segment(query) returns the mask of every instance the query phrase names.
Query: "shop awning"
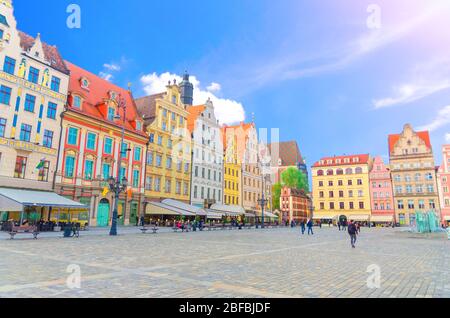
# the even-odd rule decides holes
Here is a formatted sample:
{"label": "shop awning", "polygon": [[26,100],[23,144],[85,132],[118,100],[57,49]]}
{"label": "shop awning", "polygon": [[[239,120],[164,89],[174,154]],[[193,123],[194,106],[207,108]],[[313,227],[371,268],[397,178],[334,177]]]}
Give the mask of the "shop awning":
{"label": "shop awning", "polygon": [[352,221],[351,220],[360,222],[369,221],[370,217],[370,215],[349,215],[348,217],[348,221]]}
{"label": "shop awning", "polygon": [[444,216],[444,220],[446,221],[450,221],[450,216],[448,215],[446,216]]}
{"label": "shop awning", "polygon": [[192,215],[203,216],[207,216],[207,214],[205,210],[201,208],[192,205],[179,201],[171,199],[167,199],[162,201],[162,204],[176,209],[182,211],[189,213]]}
{"label": "shop awning", "polygon": [[338,218],[338,216],[337,215],[323,214],[314,214],[313,219],[316,220],[333,220]]}
{"label": "shop awning", "polygon": [[80,203],[61,196],[53,192],[36,191],[16,189],[6,188],[0,188],[0,211],[21,212],[25,206],[40,207],[67,208],[88,209],[88,207]]}
{"label": "shop awning", "polygon": [[217,211],[207,210],[206,209],[207,215],[207,219],[222,219],[224,215],[224,214],[216,212]]}
{"label": "shop awning", "polygon": [[[266,211],[264,211],[264,217],[267,218],[279,218],[278,216],[270,212]],[[255,216],[262,217],[262,213],[261,211],[257,211]]]}
{"label": "shop awning", "polygon": [[210,211],[211,210],[212,210],[218,213],[223,213],[227,216],[240,216],[245,214],[245,210],[243,207],[234,205],[212,204]]}
{"label": "shop awning", "polygon": [[373,222],[377,223],[377,222],[381,223],[386,222],[393,222],[394,218],[392,215],[383,216],[379,215],[375,216],[371,216],[370,218],[370,221]]}
{"label": "shop awning", "polygon": [[147,204],[146,213],[148,215],[162,215],[181,216],[195,216],[195,214],[190,213],[186,211],[175,208],[161,203],[156,202],[152,202]]}

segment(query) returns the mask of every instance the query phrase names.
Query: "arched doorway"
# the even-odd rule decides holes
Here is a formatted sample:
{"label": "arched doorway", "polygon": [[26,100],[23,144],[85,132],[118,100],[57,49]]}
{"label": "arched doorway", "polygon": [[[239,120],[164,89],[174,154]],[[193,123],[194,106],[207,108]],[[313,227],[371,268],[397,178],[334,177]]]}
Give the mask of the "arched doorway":
{"label": "arched doorway", "polygon": [[102,199],[99,204],[98,208],[97,219],[97,226],[100,227],[107,227],[109,223],[110,205],[109,201],[106,199]]}
{"label": "arched doorway", "polygon": [[348,221],[348,220],[346,216],[345,215],[341,215],[339,218],[339,222],[340,220],[341,224],[349,222]]}

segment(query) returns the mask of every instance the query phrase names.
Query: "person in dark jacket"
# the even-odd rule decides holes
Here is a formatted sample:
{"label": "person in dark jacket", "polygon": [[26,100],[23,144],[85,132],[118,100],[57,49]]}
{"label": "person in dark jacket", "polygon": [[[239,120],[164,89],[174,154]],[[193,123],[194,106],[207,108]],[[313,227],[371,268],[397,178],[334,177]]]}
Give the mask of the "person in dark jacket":
{"label": "person in dark jacket", "polygon": [[350,236],[351,242],[352,249],[353,248],[355,248],[355,246],[357,238],[357,234],[358,232],[356,224],[352,221],[351,220],[348,226],[348,232]]}
{"label": "person in dark jacket", "polygon": [[310,219],[307,224],[308,230],[308,235],[314,235],[313,231],[313,227],[314,225],[312,219]]}
{"label": "person in dark jacket", "polygon": [[338,221],[337,223],[339,230],[340,232],[341,230],[341,221]]}
{"label": "person in dark jacket", "polygon": [[306,227],[305,221],[301,221],[300,225],[301,229],[302,236],[303,235],[304,235]]}

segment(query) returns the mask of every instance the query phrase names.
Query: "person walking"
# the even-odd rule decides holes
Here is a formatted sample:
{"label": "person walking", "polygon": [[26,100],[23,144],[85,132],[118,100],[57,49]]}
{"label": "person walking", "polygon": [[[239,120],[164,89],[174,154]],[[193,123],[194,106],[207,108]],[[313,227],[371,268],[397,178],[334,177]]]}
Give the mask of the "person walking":
{"label": "person walking", "polygon": [[361,225],[358,221],[358,223],[356,223],[356,226],[358,234],[362,233],[361,232]]}
{"label": "person walking", "polygon": [[301,227],[301,231],[302,235],[304,235],[306,227],[304,219],[302,222],[301,220],[300,227]]}
{"label": "person walking", "polygon": [[313,224],[314,226],[312,219],[310,219],[307,224],[308,230],[308,235],[314,235],[313,230]]}
{"label": "person walking", "polygon": [[339,230],[340,232],[341,230],[341,221],[338,221],[337,223]]}
{"label": "person walking", "polygon": [[355,248],[355,246],[357,239],[357,234],[358,232],[357,227],[353,221],[350,221],[349,225],[348,226],[348,232],[350,236],[351,244],[352,248]]}

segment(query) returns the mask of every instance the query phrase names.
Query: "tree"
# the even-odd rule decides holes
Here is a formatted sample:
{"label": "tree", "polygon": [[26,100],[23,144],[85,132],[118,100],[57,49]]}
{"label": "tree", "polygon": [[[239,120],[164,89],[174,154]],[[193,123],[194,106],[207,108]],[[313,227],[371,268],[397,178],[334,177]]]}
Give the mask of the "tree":
{"label": "tree", "polygon": [[288,187],[291,188],[297,188],[295,189],[303,190],[307,193],[309,193],[309,183],[305,174],[301,171],[295,167],[290,167],[284,171],[281,176],[282,181],[283,185]]}
{"label": "tree", "polygon": [[282,185],[281,183],[276,183],[278,184],[274,184],[272,190],[272,205],[274,210],[280,210],[280,200]]}

